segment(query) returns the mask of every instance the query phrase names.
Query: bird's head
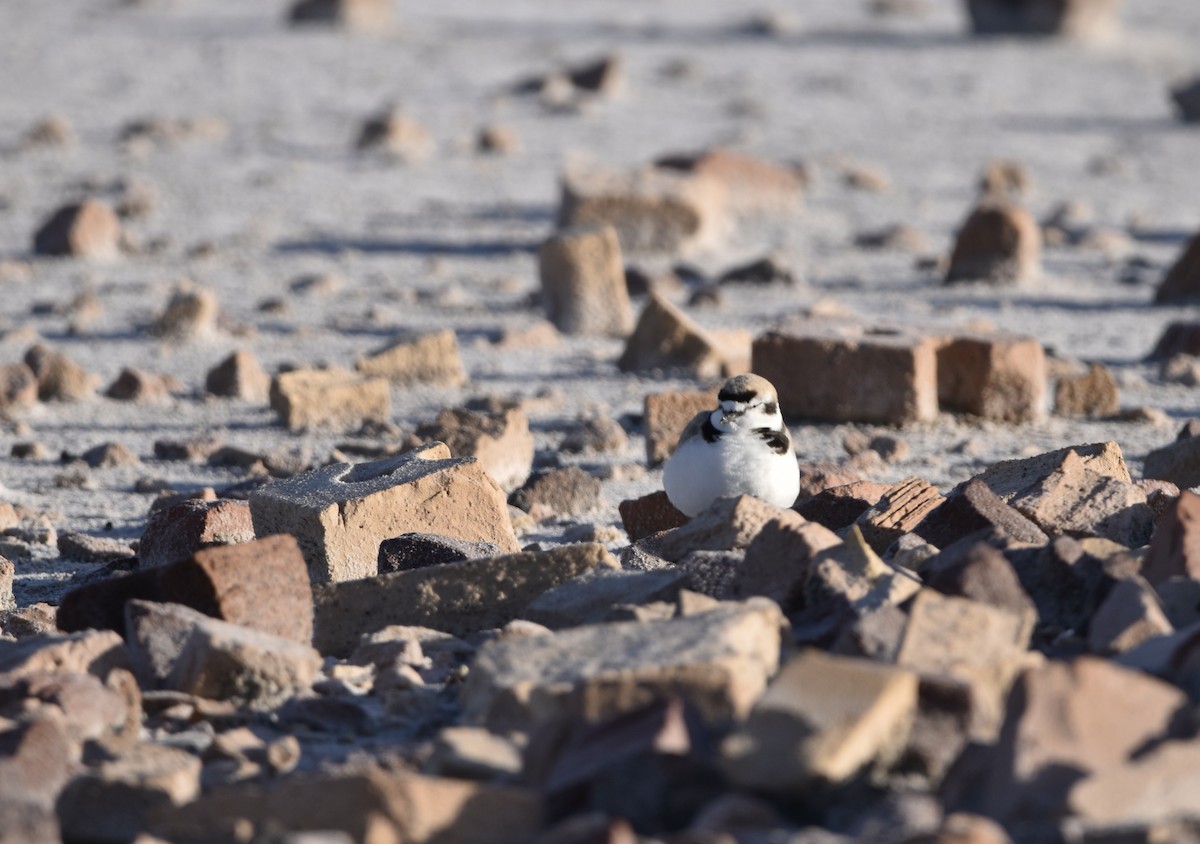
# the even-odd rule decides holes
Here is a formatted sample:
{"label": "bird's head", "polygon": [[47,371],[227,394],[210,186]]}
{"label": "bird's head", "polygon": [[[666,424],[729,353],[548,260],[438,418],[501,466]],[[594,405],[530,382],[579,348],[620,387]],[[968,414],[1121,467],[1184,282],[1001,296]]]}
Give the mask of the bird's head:
{"label": "bird's head", "polygon": [[779,409],[776,390],[770,382],[760,376],[752,374],[743,374],[728,379],[718,393],[718,407],[712,412],[711,419],[714,427],[726,432],[742,429],[767,428],[778,430],[784,426]]}

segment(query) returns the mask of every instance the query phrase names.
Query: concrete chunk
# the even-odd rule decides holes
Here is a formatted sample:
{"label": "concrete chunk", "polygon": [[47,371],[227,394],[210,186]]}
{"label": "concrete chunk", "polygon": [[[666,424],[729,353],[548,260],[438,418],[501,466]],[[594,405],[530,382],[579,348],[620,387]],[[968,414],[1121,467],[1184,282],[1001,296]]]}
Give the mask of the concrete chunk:
{"label": "concrete chunk", "polygon": [[966,335],[952,337],[940,343],[937,352],[938,399],[943,409],[971,414],[982,418],[1011,423],[1033,422],[1045,419],[1048,386],[1045,354],[1041,343],[1034,338],[1016,335]]}
{"label": "concrete chunk", "polygon": [[326,370],[298,370],[282,373],[273,380],[270,390],[270,404],[290,430],[301,430],[311,428],[354,429],[366,422],[388,422],[391,412],[388,382],[382,378],[358,377],[343,369],[334,368]]}
{"label": "concrete chunk", "polygon": [[565,334],[602,335],[626,335],[633,327],[633,318],[625,282],[621,249],[616,230],[610,225],[572,227],[560,232],[542,244],[539,254],[539,271],[542,295],[551,321]]}
{"label": "concrete chunk", "polygon": [[337,464],[263,486],[249,498],[256,534],[290,533],[297,538],[314,584],[374,576],[380,542],[407,532],[435,533],[473,541],[491,541],[507,552],[518,549],[502,491],[473,458],[452,459],[446,446],[437,442],[392,458],[354,465]]}

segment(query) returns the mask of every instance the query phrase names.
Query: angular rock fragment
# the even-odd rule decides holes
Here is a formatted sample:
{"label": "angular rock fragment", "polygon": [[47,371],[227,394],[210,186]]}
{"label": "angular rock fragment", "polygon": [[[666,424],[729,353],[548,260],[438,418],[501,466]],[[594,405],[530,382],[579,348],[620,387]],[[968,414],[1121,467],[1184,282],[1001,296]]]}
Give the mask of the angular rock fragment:
{"label": "angular rock fragment", "polygon": [[66,559],[100,563],[109,563],[119,561],[132,561],[137,559],[138,555],[127,542],[113,537],[105,537],[71,531],[66,531],[58,535],[56,543],[60,556]]}
{"label": "angular rock fragment", "polygon": [[453,563],[321,586],[316,593],[316,630],[313,641],[323,654],[347,655],[364,635],[390,625],[425,626],[462,636],[503,625],[520,616],[534,598],[553,587],[594,568],[616,568],[616,562],[602,546],[594,544],[565,545],[545,552],[526,552]]}
{"label": "angular rock fragment", "polygon": [[239,350],[230,355],[207,373],[205,380],[205,389],[209,394],[226,398],[233,398],[251,402],[267,402],[271,380],[269,375],[264,371],[253,354],[244,350]]}
{"label": "angular rock fragment", "polygon": [[807,498],[802,497],[794,509],[807,520],[818,523],[833,531],[840,531],[853,523],[869,509],[878,503],[892,486],[890,485],[864,481],[855,481],[826,488]]}
{"label": "angular rock fragment", "polygon": [[510,493],[520,487],[529,477],[534,459],[534,440],[529,428],[528,416],[519,407],[511,406],[493,413],[476,411],[465,408],[449,408],[441,411],[433,422],[419,427],[414,435],[419,439],[428,442],[439,441],[445,444],[455,457],[472,457],[478,460],[502,489]]}
{"label": "angular rock fragment", "polygon": [[141,461],[137,454],[121,443],[103,443],[84,452],[80,457],[90,468],[108,468],[138,465]]}
{"label": "angular rock fragment", "polygon": [[707,509],[679,528],[649,537],[634,547],[657,558],[674,563],[693,551],[725,551],[746,549],[767,523],[788,511],[748,495],[734,498],[718,499]]}
{"label": "angular rock fragment", "polygon": [[612,620],[613,611],[618,605],[635,606],[658,601],[674,601],[686,580],[684,573],[667,569],[651,571],[630,571],[596,568],[546,591],[532,601],[523,613],[523,617],[553,630]]}
{"label": "angular rock fragment", "polygon": [[387,574],[400,571],[408,571],[465,560],[497,556],[504,552],[495,543],[483,541],[472,542],[452,537],[423,533],[409,532],[397,537],[385,540],[380,544],[378,556],[378,574]]}
{"label": "angular rock fragment", "polygon": [[61,672],[65,673],[92,674],[104,680],[113,669],[127,669],[130,663],[119,634],[108,630],[85,630],[77,633],[66,635],[51,634],[35,635],[0,649],[0,673],[12,674],[12,678],[26,677],[33,674]]}
{"label": "angular rock fragment", "polygon": [[573,171],[564,174],[558,222],[559,227],[608,224],[616,230],[622,250],[626,252],[659,252],[674,253],[701,246],[713,239],[725,225],[725,192],[712,181],[656,168],[647,168],[626,173]]}
{"label": "angular rock fragment", "polygon": [[1128,483],[1132,480],[1120,446],[1115,441],[1073,446],[1029,457],[1004,461],[994,464],[978,476],[995,493],[1008,503],[1017,494],[1041,482],[1060,468],[1071,452],[1081,459],[1087,471]]}
{"label": "angular rock fragment", "polygon": [[[0,733],[0,791],[4,801],[0,806],[8,810],[8,802],[30,804],[48,809],[52,808],[61,790],[71,776],[80,750],[57,719],[44,717],[25,724],[11,725]],[[9,812],[5,811],[5,821],[9,820]]]}
{"label": "angular rock fragment", "polygon": [[953,543],[981,530],[991,530],[1016,541],[1040,545],[1048,541],[1046,534],[1035,524],[999,497],[980,478],[974,478],[953,490],[941,505],[927,514],[914,531],[937,548],[946,548]]}
{"label": "angular rock fragment", "polygon": [[457,337],[453,329],[396,338],[385,347],[356,361],[356,370],[365,375],[382,377],[395,384],[405,385],[423,383],[447,386],[460,386],[467,381],[467,375],[460,358]]}
{"label": "angular rock fragment", "polygon": [[755,157],[726,148],[716,147],[698,153],[665,156],[653,162],[657,168],[680,171],[715,184],[724,192],[731,211],[737,214],[759,214],[793,211],[802,203],[805,181],[798,168]]}
{"label": "angular rock fragment", "polygon": [[104,395],[115,400],[145,403],[165,401],[170,395],[172,387],[165,376],[132,367],[124,367],[113,382],[105,391]]}
{"label": "angular rock fragment", "polygon": [[1200,233],[1196,234],[1189,242],[1161,281],[1155,295],[1155,302],[1159,304],[1175,304],[1187,302],[1200,298]]}
{"label": "angular rock fragment", "polygon": [[622,524],[631,542],[636,542],[655,533],[680,527],[688,521],[687,517],[671,504],[664,491],[660,490],[637,499],[628,499],[620,502],[618,509],[622,520]]}
{"label": "angular rock fragment", "polygon": [[163,310],[155,319],[150,328],[152,334],[164,340],[187,341],[208,338],[216,333],[220,310],[215,293],[211,290],[185,281],[177,286]]}
{"label": "angular rock fragment", "polygon": [[889,488],[876,504],[863,513],[855,523],[860,528],[865,539],[877,553],[883,554],[900,537],[915,530],[927,517],[941,506],[946,500],[931,484],[919,478],[909,478]]}
{"label": "angular rock fragment", "polygon": [[356,143],[358,150],[381,152],[403,162],[414,163],[427,157],[433,152],[435,145],[434,140],[428,129],[397,107],[389,107],[367,118],[360,128]]}
{"label": "angular rock fragment", "polygon": [[1188,489],[1200,485],[1200,437],[1193,436],[1186,428],[1175,442],[1152,451],[1146,456],[1143,469],[1145,478],[1168,481],[1183,489]]}
{"label": "angular rock fragment", "polygon": [[491,541],[508,553],[518,549],[502,491],[473,458],[453,458],[443,444],[431,444],[392,458],[354,465],[338,464],[263,486],[249,497],[253,521],[257,534],[292,533],[300,543],[314,584],[373,576],[376,571],[379,544],[384,540],[408,532],[438,533],[471,541]]}
{"label": "angular rock fragment", "polygon": [[520,136],[509,127],[494,124],[482,127],[476,138],[476,147],[479,152],[500,155],[510,155],[518,153],[522,147]]}
{"label": "angular rock fragment", "polygon": [[972,211],[959,230],[946,274],[946,282],[984,281],[996,284],[1014,284],[1033,280],[1040,272],[1042,239],[1040,229],[1031,214],[1022,207],[992,200],[986,200]]}
{"label": "angular rock fragment", "polygon": [[269,398],[271,406],[290,430],[299,430],[311,428],[354,429],[368,422],[388,423],[391,414],[390,393],[387,380],[376,377],[358,377],[348,371],[337,368],[325,370],[297,370],[280,374],[272,381]]}
{"label": "angular rock fragment", "polygon": [[255,535],[248,503],[229,499],[213,501],[190,499],[168,507],[161,508],[151,513],[139,541],[138,556],[141,568],[166,565],[190,557],[197,551],[211,546],[235,544],[253,540]]}
{"label": "angular rock fragment", "polygon": [[624,278],[621,247],[616,230],[611,224],[577,226],[562,230],[543,243],[539,252],[539,273],[542,297],[550,319],[563,334],[592,335],[626,335],[633,329],[633,319]]}
{"label": "angular rock fragment", "polygon": [[1117,382],[1110,370],[1098,363],[1092,363],[1086,373],[1078,376],[1060,378],[1055,388],[1054,403],[1054,414],[1061,416],[1103,417],[1115,414],[1119,408],[1119,396]]}
{"label": "angular rock fragment", "polygon": [[1065,632],[1082,633],[1102,600],[1116,582],[1106,570],[1104,561],[1088,553],[1078,540],[1060,536],[1046,546],[1038,547],[1021,546],[1011,547],[1005,552],[1025,591],[1036,603],[1039,620],[1038,637],[1048,642]]}
{"label": "angular rock fragment", "polygon": [[1023,587],[1015,570],[1003,553],[985,542],[975,543],[961,554],[954,553],[952,548],[930,560],[925,573],[928,585],[946,595],[958,596],[1007,611],[1023,618],[1036,616],[1036,606]]}
{"label": "angular rock fragment", "polygon": [[38,381],[33,371],[24,363],[0,365],[0,418],[7,418],[27,410],[35,406],[38,400]]}
{"label": "angular rock fragment", "polygon": [[1016,335],[962,335],[949,338],[939,345],[937,353],[938,400],[943,408],[971,414],[982,418],[1014,423],[1038,421],[1046,416],[1047,376],[1045,355],[1042,345],[1034,338]]}
{"label": "angular rock fragment", "polygon": [[1119,0],[968,0],[967,7],[973,31],[981,35],[1051,35],[1083,40],[1102,40],[1112,37],[1119,29]]}
{"label": "angular rock fragment", "polygon": [[932,339],[883,330],[866,330],[809,323],[792,330],[763,334],[753,341],[752,370],[772,382],[777,389],[782,412],[791,419],[807,418],[835,422],[863,422],[881,424],[903,424],[934,419],[938,411],[938,382],[936,348]]}
{"label": "angular rock fragment", "polygon": [[93,397],[98,383],[98,377],[89,373],[67,355],[44,344],[39,343],[28,348],[23,361],[33,372],[37,380],[37,398],[43,401],[83,401]]}
{"label": "angular rock fragment", "polygon": [[680,372],[698,380],[713,379],[732,374],[731,362],[715,338],[711,336],[680,309],[652,291],[617,365],[623,372]]}
{"label": "angular rock fragment", "polygon": [[1173,577],[1182,577],[1200,580],[1200,496],[1185,489],[1159,520],[1154,529],[1149,548],[1141,569],[1141,575],[1153,586],[1157,587]]}
{"label": "angular rock fragment", "polygon": [[791,794],[812,786],[814,782],[843,783],[869,764],[894,761],[903,749],[916,713],[918,685],[914,672],[865,660],[824,654],[810,649],[786,663],[752,711],[744,725],[727,740],[722,749],[728,775],[737,786]]}
{"label": "angular rock fragment", "polygon": [[[1126,764],[1097,770],[1070,788],[1067,804],[1071,814],[1094,826],[1110,826],[1128,829],[1142,825],[1153,827],[1170,818],[1188,818],[1194,815],[1195,794],[1200,786],[1200,741],[1166,741]],[[1188,833],[1182,828],[1173,832],[1163,829],[1166,838],[1186,839]]]}
{"label": "angular rock fragment", "polygon": [[94,260],[112,260],[120,255],[121,225],[116,215],[106,203],[93,199],[87,199],[80,203],[67,205],[58,209],[42,224],[34,235],[33,252],[38,255],[71,256]]}
{"label": "angular rock fragment", "polygon": [[1200,122],[1200,77],[1173,87],[1170,92],[1173,101],[1181,117],[1185,122],[1192,123]]}
{"label": "angular rock fragment", "polygon": [[124,626],[122,632],[125,638],[133,672],[142,688],[149,690],[164,689],[191,634],[198,624],[210,616],[183,604],[136,599],[131,599],[124,603]]}
{"label": "angular rock fragment", "polygon": [[600,507],[602,502],[602,485],[599,479],[589,474],[577,466],[570,466],[560,469],[548,469],[535,472],[522,487],[514,492],[510,498],[512,504],[539,520],[556,516],[569,517],[578,517],[594,511]]}
{"label": "angular rock fragment", "polygon": [[647,457],[647,464],[652,467],[660,464],[672,453],[681,434],[693,417],[701,411],[713,409],[717,404],[714,392],[697,390],[693,391],[672,391],[647,394],[644,400],[644,421]]}
{"label": "angular rock fragment", "polygon": [[791,511],[783,511],[780,515],[765,523],[746,549],[745,559],[733,577],[733,587],[737,594],[744,596],[761,595],[772,599],[786,609],[793,603],[791,599],[795,590],[802,589],[808,577],[810,568],[820,553],[839,544],[842,540],[828,529]]}
{"label": "angular rock fragment", "polygon": [[351,30],[369,31],[385,29],[393,24],[393,5],[391,0],[295,0],[288,13],[290,21],[294,24],[331,24]]}
{"label": "angular rock fragment", "polygon": [[553,717],[566,717],[592,722],[637,708],[665,695],[679,694],[696,706],[707,721],[719,723],[746,715],[765,688],[779,661],[781,613],[771,601],[755,598],[743,604],[725,604],[707,613],[664,621],[615,623],[577,627],[552,635],[495,641],[485,645],[478,654],[461,696],[467,720],[497,729],[524,728]]}
{"label": "angular rock fragment", "polygon": [[1102,655],[1129,651],[1151,638],[1170,634],[1174,631],[1152,587],[1140,577],[1119,581],[1100,605],[1089,624],[1088,637],[1089,648],[1095,653]]}

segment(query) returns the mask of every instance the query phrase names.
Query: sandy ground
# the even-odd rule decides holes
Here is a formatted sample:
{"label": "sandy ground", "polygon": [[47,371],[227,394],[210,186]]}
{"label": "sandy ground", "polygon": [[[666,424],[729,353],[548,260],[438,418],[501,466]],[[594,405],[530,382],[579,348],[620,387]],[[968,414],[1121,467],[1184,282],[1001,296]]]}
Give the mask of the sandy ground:
{"label": "sandy ground", "polygon": [[[446,326],[457,330],[471,381],[465,388],[395,390],[395,422],[406,430],[473,395],[525,396],[550,388],[560,399],[532,418],[543,459],[553,454],[568,424],[597,409],[631,421],[628,448],[621,454],[565,458],[621,470],[605,487],[606,507],[588,521],[618,524],[617,502],[660,487],[659,471],[639,471],[645,447],[635,423],[646,393],[693,383],[622,375],[614,366],[622,341],[567,338],[557,347],[496,352],[490,338],[542,318],[530,297],[538,288],[535,246],[552,231],[562,167],[574,160],[621,166],[721,143],[776,160],[803,161],[815,177],[803,213],[746,227],[688,261],[710,273],[775,250],[805,279],[793,288],[729,290],[721,307],[692,311],[704,326],[761,330],[822,300],[834,300],[870,324],[884,319],[929,328],[985,322],[1036,336],[1061,358],[1104,361],[1120,379],[1123,405],[1161,408],[1169,424],[1072,421],[1010,427],[950,417],[902,431],[910,458],[877,471],[879,481],[919,475],[948,488],[995,460],[1076,443],[1115,439],[1137,472],[1145,452],[1171,440],[1180,421],[1200,415],[1200,391],[1166,383],[1142,359],[1168,321],[1196,316],[1195,309],[1151,307],[1154,286],[1200,220],[1200,131],[1176,121],[1167,86],[1200,69],[1195,46],[1200,10],[1192,0],[1142,0],[1127,4],[1124,36],[1107,45],[969,38],[958,2],[930,0],[923,16],[876,17],[858,0],[733,4],[693,0],[544,2],[404,2],[396,30],[373,35],[287,27],[282,3],[235,0],[5,0],[0,18],[0,258],[32,261],[32,278],[0,285],[0,362],[17,361],[39,336],[110,382],[127,364],[172,374],[186,389],[164,406],[110,401],[44,405],[0,436],[2,497],[55,514],[56,527],[133,538],[141,532],[151,497],[132,490],[138,478],[159,477],[180,490],[239,481],[236,471],[153,461],[152,442],[208,434],[254,450],[287,447],[321,462],[341,435],[289,435],[266,407],[201,397],[204,373],[235,348],[250,349],[270,372],[283,364],[349,363],[402,330]],[[1050,248],[1042,281],[1019,289],[945,287],[910,254],[856,248],[854,235],[903,221],[926,235],[930,255],[944,254],[974,198],[979,171],[993,157],[1019,160],[1034,178],[1028,205],[1039,219],[1065,200],[1090,204],[1096,230],[1117,232],[1107,249],[1084,245]],[[30,257],[32,233],[54,207],[88,194],[110,198],[130,179],[148,187],[157,199],[151,214],[128,225],[143,253],[105,265]],[[565,114],[506,91],[519,79],[615,51],[623,55],[627,78],[623,93]],[[143,331],[182,277],[216,291],[229,329],[216,338],[189,344],[162,344]],[[391,102],[430,130],[437,148],[424,162],[403,164],[357,153],[353,143],[362,119]],[[128,122],[150,118],[220,118],[226,135],[132,149],[118,139]],[[113,440],[139,452],[143,465],[92,471],[90,489],[60,489],[58,455]],[[51,549],[19,567],[18,600],[53,598],[64,570]],[[838,458],[848,426],[794,424],[802,459]],[[79,140],[67,148],[22,149],[22,133],[51,112],[67,118]],[[513,129],[523,148],[512,156],[480,156],[472,144],[478,128],[495,122]],[[103,314],[77,334],[55,308],[90,289],[103,303]],[[293,294],[288,285],[303,274],[332,271],[346,278],[332,295]],[[847,165],[878,168],[892,183],[884,192],[850,188],[841,177]],[[20,462],[6,457],[13,441],[44,442],[52,460]],[[747,35],[746,22],[774,12],[788,24],[775,36]],[[285,314],[263,314],[258,305],[273,296],[288,300]],[[529,539],[551,540],[568,526],[550,524]],[[1131,257],[1149,267],[1129,279]],[[664,259],[630,259],[653,270]]]}

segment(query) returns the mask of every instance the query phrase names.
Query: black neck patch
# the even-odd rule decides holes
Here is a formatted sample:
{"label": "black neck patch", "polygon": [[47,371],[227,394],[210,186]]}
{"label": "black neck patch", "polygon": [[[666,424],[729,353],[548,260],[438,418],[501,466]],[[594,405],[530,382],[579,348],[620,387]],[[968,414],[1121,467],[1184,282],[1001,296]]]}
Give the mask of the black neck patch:
{"label": "black neck patch", "polygon": [[789,433],[785,430],[776,430],[766,427],[753,429],[753,433],[760,437],[771,449],[774,453],[783,454],[790,450],[791,446]]}
{"label": "black neck patch", "polygon": [[721,437],[722,432],[716,428],[712,421],[711,414],[706,417],[702,427],[702,435],[705,441],[711,443],[715,442]]}

